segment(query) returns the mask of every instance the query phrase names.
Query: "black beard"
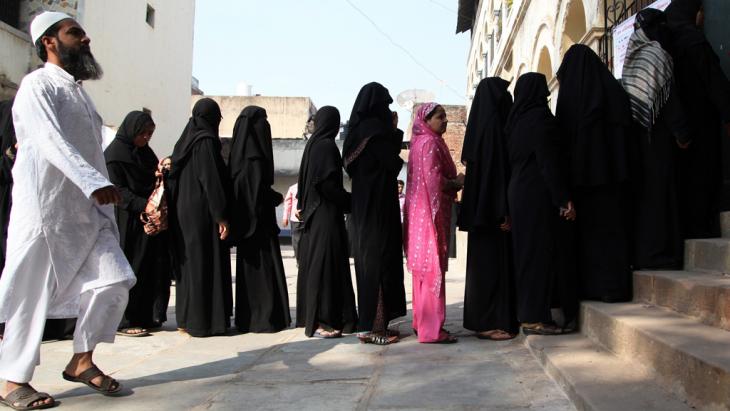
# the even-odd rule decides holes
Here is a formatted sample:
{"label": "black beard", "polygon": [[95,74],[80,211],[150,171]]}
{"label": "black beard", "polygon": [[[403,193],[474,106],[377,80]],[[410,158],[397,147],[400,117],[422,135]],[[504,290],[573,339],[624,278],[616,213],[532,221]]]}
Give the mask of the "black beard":
{"label": "black beard", "polygon": [[59,40],[58,45],[58,52],[63,68],[77,80],[96,80],[102,78],[103,71],[101,67],[92,55],[87,45],[77,49],[64,46]]}

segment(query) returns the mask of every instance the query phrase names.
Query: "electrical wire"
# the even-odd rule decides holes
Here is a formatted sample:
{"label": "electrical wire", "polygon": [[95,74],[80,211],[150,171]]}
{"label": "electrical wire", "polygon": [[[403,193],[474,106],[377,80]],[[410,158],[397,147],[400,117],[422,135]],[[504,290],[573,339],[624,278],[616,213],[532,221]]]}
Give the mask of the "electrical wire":
{"label": "electrical wire", "polygon": [[359,8],[350,0],[345,1],[364,18],[384,37],[394,46],[399,49],[411,59],[415,63],[431,76],[455,95],[464,101],[467,98],[456,90],[444,80],[439,77],[435,72],[430,69],[417,58],[407,49],[396,41],[371,18],[364,11]]}

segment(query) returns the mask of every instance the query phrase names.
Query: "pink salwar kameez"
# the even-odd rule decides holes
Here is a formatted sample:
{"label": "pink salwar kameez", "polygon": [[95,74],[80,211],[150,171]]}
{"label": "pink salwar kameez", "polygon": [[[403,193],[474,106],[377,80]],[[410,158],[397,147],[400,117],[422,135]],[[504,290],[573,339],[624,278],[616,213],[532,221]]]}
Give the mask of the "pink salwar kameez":
{"label": "pink salwar kameez", "polygon": [[448,266],[448,249],[450,229],[451,209],[456,194],[454,190],[445,190],[447,181],[456,179],[456,168],[443,138],[430,129],[425,119],[438,105],[434,103],[426,103],[419,108],[414,123],[409,156],[405,203],[404,208],[404,245],[407,261],[407,266],[413,277],[413,328],[418,334],[418,341],[424,343],[441,341],[450,337],[443,329],[445,318],[445,292],[444,279]]}

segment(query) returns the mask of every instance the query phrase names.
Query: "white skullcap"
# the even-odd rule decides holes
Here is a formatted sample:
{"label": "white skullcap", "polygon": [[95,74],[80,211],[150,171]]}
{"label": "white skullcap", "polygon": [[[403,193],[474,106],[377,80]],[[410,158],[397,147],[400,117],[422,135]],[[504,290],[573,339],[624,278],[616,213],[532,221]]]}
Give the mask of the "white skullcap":
{"label": "white skullcap", "polygon": [[65,19],[72,19],[71,15],[59,12],[46,11],[34,17],[30,25],[30,34],[34,45],[38,39],[52,26],[58,22]]}

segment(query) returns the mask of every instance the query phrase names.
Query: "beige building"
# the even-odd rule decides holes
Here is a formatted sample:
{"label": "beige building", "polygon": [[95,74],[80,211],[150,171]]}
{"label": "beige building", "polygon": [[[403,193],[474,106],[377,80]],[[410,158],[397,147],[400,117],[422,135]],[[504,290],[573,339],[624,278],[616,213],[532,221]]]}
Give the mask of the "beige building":
{"label": "beige building", "polygon": [[157,130],[150,144],[159,156],[169,155],[189,116],[189,102],[191,91],[193,36],[195,0],[124,0],[1,0],[0,6],[0,98],[12,97],[24,75],[42,63],[36,56],[28,32],[29,23],[35,15],[44,10],[61,11],[76,17],[92,39],[92,51],[104,69],[105,75],[101,80],[86,82],[85,87],[93,99],[106,125],[116,128],[130,110],[149,110],[157,123]]}
{"label": "beige building", "polygon": [[586,44],[598,52],[602,51],[605,28],[604,1],[598,0],[459,0],[459,18],[456,32],[471,30],[471,44],[467,65],[467,95],[471,99],[480,80],[487,77],[498,76],[510,81],[513,88],[516,79],[522,74],[528,72],[539,72],[545,74],[554,98],[558,87],[555,75],[565,53],[571,45],[577,43]]}

